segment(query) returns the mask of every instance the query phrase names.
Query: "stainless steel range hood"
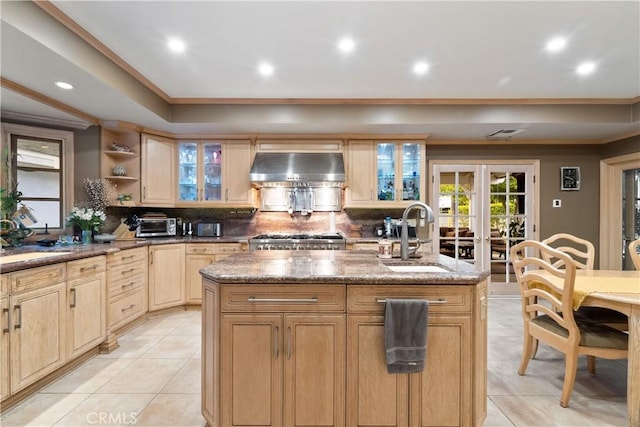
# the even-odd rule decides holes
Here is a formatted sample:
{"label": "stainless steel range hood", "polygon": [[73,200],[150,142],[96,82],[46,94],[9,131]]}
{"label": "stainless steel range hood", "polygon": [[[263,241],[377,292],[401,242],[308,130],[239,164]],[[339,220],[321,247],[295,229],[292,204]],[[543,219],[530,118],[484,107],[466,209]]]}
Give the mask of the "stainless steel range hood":
{"label": "stainless steel range hood", "polygon": [[333,187],[341,187],[345,180],[345,171],[342,153],[257,153],[250,171],[250,181],[257,186],[276,186]]}

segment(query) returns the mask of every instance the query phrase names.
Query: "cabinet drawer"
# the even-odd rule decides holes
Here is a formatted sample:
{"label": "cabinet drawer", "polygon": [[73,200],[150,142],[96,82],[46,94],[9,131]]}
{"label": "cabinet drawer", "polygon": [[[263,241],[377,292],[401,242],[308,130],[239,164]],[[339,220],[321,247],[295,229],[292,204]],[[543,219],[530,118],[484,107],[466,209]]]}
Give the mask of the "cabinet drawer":
{"label": "cabinet drawer", "polygon": [[10,281],[10,275],[8,274],[4,274],[0,275],[0,297],[8,295],[9,291]]}
{"label": "cabinet drawer", "polygon": [[349,313],[368,313],[383,314],[385,306],[384,302],[387,298],[412,299],[425,299],[429,301],[429,313],[447,313],[470,313],[472,306],[472,298],[474,287],[458,286],[426,286],[417,287],[407,286],[403,287],[395,286],[349,286],[347,292],[347,305]]}
{"label": "cabinet drawer", "polygon": [[221,285],[221,311],[226,312],[284,312],[331,311],[344,312],[345,308],[346,293],[344,285],[309,286],[297,285],[281,285],[275,286],[271,285],[253,286]]}
{"label": "cabinet drawer", "polygon": [[108,298],[111,299],[126,292],[128,292],[138,288],[144,288],[147,278],[146,274],[137,274],[120,280],[108,282]]}
{"label": "cabinet drawer", "polygon": [[137,262],[135,263],[122,264],[114,266],[109,266],[107,273],[107,279],[109,284],[119,281],[131,278],[140,274],[146,274],[147,270],[147,266],[146,263]]}
{"label": "cabinet drawer", "polygon": [[67,262],[67,279],[73,279],[85,276],[89,276],[96,273],[104,272],[106,269],[106,256],[98,256],[94,257]]}
{"label": "cabinet drawer", "polygon": [[186,244],[186,255],[197,254],[219,254],[240,252],[242,251],[242,247],[240,243],[217,243],[213,244]]}
{"label": "cabinet drawer", "polygon": [[146,293],[143,287],[138,289],[128,292],[110,301],[108,311],[108,328],[116,328],[139,316],[147,311],[146,300]]}
{"label": "cabinet drawer", "polygon": [[140,247],[142,248],[129,249],[119,252],[108,255],[108,262],[110,268],[116,266],[128,263],[139,261],[146,261],[147,257],[147,247]]}
{"label": "cabinet drawer", "polygon": [[13,293],[40,288],[41,287],[55,284],[66,281],[66,263],[59,263],[51,265],[27,269],[22,271],[15,272],[11,274],[11,292]]}

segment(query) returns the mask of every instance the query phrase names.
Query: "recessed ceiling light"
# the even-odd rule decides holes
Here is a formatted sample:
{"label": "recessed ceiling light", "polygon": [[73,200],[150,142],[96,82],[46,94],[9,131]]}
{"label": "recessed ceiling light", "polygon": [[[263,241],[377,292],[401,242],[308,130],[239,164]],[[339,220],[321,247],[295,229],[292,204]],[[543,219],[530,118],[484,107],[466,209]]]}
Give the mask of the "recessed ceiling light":
{"label": "recessed ceiling light", "polygon": [[185,43],[181,40],[176,38],[171,38],[167,43],[167,45],[168,49],[175,53],[181,53],[185,51],[186,47]]}
{"label": "recessed ceiling light", "polygon": [[565,48],[566,44],[566,39],[562,37],[557,37],[548,41],[546,45],[546,49],[551,52],[555,52],[560,51]]}
{"label": "recessed ceiling light", "polygon": [[271,76],[274,72],[274,68],[271,64],[266,62],[262,62],[258,67],[258,71],[261,75],[266,77]]}
{"label": "recessed ceiling light", "polygon": [[341,39],[340,39],[338,43],[338,48],[341,52],[345,53],[349,53],[353,51],[355,47],[355,43],[353,39],[349,37],[345,37]]}
{"label": "recessed ceiling light", "polygon": [[423,75],[427,72],[429,68],[429,64],[427,62],[423,61],[419,61],[414,64],[413,69],[414,74],[419,75]]}
{"label": "recessed ceiling light", "polygon": [[55,84],[58,87],[66,90],[70,90],[74,88],[75,87],[71,84],[63,81],[56,81]]}
{"label": "recessed ceiling light", "polygon": [[580,75],[588,75],[594,72],[596,68],[596,64],[593,62],[582,62],[576,69],[576,73]]}

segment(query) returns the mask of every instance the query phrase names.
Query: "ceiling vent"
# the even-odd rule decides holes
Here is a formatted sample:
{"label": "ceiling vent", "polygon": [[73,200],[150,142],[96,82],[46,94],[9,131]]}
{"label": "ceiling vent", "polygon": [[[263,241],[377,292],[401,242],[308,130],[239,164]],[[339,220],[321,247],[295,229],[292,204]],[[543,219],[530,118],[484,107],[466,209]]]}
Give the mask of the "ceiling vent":
{"label": "ceiling vent", "polygon": [[512,138],[512,137],[525,131],[525,129],[504,129],[492,133],[487,135],[486,134],[486,139],[495,139],[508,140]]}

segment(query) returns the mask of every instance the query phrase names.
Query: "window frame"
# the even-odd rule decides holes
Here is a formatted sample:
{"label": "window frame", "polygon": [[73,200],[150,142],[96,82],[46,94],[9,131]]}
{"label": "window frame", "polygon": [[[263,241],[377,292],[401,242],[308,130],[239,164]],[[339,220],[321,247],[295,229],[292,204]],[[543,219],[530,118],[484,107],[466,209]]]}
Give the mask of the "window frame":
{"label": "window frame", "polygon": [[[7,123],[1,123],[2,131],[2,152],[8,151],[11,157],[11,165],[9,170],[3,170],[1,179],[3,184],[7,183],[10,176],[17,173],[15,159],[11,150],[12,146],[13,136],[33,139],[51,140],[60,141],[61,145],[61,168],[60,172],[61,182],[61,198],[60,227],[48,228],[48,232],[61,233],[66,228],[65,213],[70,211],[73,205],[74,195],[74,133],[71,131]],[[39,227],[34,230],[44,230],[44,227]]]}

